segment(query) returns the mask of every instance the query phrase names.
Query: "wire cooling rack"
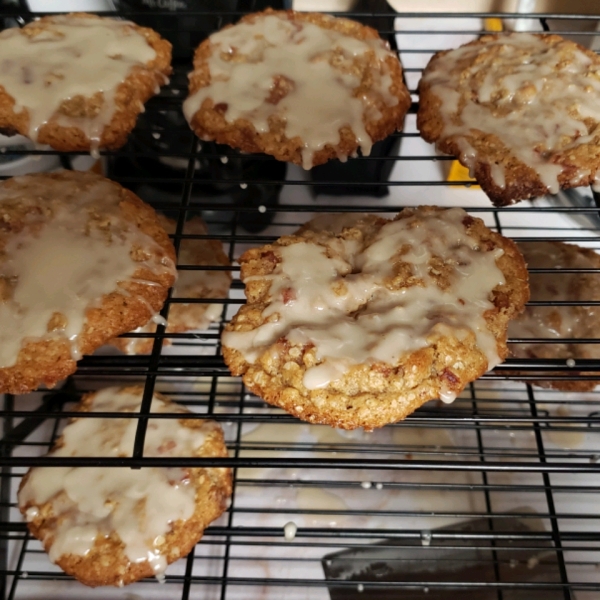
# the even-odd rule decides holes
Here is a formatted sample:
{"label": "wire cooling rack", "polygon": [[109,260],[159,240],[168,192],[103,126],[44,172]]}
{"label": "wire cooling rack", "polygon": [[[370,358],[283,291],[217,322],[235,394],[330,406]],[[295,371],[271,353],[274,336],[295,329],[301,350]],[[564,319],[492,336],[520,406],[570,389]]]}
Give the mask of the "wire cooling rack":
{"label": "wire cooling rack", "polygon": [[[205,331],[166,335],[160,326],[150,356],[125,356],[106,352],[83,358],[76,374],[57,390],[3,399],[0,459],[0,598],[204,598],[350,599],[354,598],[589,599],[600,598],[600,397],[597,393],[573,394],[531,387],[524,380],[595,378],[599,360],[579,361],[571,375],[563,360],[510,360],[468,387],[450,407],[432,401],[402,422],[374,432],[339,432],[323,426],[310,426],[264,404],[227,373],[218,343],[222,327],[244,300],[236,263],[230,296],[210,301],[171,297],[162,314],[177,302],[213,301],[223,306],[220,320]],[[497,14],[405,14],[396,20],[388,12],[367,10],[349,15],[378,25],[383,35],[398,43],[414,101],[403,132],[392,137],[391,154],[354,159],[353,166],[390,166],[387,197],[366,196],[374,182],[352,181],[354,195],[343,196],[347,175],[323,171],[317,184],[298,168],[285,168],[266,157],[242,155],[223,147],[199,142],[181,123],[180,106],[186,91],[185,68],[180,68],[158,97],[150,101],[129,145],[117,153],[105,153],[110,175],[177,219],[175,246],[190,238],[221,240],[232,260],[247,248],[269,242],[299,226],[317,212],[364,211],[393,214],[405,206],[423,203],[463,206],[497,230],[515,239],[569,240],[600,250],[598,210],[588,189],[577,204],[549,199],[496,210],[469,181],[447,183],[445,173],[450,162],[420,140],[415,128],[416,82],[431,53],[480,34],[489,17],[518,18],[535,27],[588,38],[595,35],[596,17],[550,14],[535,17]],[[14,503],[21,476],[32,465],[68,465],[110,466],[196,465],[233,467],[235,483],[230,509],[210,527],[192,553],[170,567],[163,585],[149,579],[123,589],[87,590],[50,563],[38,542],[30,537]],[[43,456],[64,425],[81,393],[109,385],[144,382],[145,393],[132,457],[114,460],[89,458],[48,459]],[[141,451],[151,395],[156,388],[201,416],[209,416],[222,424],[230,450],[230,459],[146,459]],[[239,17],[241,10],[217,13],[213,10],[186,13],[187,21],[216,28]],[[186,234],[186,219],[199,213],[207,220],[208,236]],[[21,25],[34,16],[18,8],[7,17]],[[157,14],[174,32],[181,24],[166,10]],[[284,538],[284,525],[292,521],[298,526],[294,539]],[[125,16],[140,23],[149,15],[129,11]],[[179,263],[179,271],[198,268]]]}

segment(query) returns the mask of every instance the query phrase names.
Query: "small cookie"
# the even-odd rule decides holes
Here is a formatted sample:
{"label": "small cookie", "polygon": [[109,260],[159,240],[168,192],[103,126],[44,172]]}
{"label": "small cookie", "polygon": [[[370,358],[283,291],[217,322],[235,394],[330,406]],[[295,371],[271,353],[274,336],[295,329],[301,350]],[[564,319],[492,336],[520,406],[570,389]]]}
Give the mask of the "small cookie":
{"label": "small cookie", "polygon": [[[172,294],[172,298],[227,298],[232,279],[230,271],[199,270],[185,270],[180,272]],[[166,333],[181,333],[196,329],[206,328],[210,323],[219,319],[223,308],[222,304],[182,303],[172,303],[169,309],[168,321]],[[208,266],[230,266],[230,261],[224,252],[222,243],[216,240],[190,239],[181,239],[178,260],[179,264],[199,267]],[[151,352],[154,341],[152,338],[116,338],[108,342],[128,354],[142,354]],[[208,231],[205,223],[199,216],[186,221],[183,233],[187,235],[206,235]],[[159,222],[170,235],[176,232],[176,221],[159,214]],[[156,324],[151,321],[145,325],[135,330],[136,333],[156,333]],[[162,345],[170,345],[170,340],[165,338]]]}
{"label": "small cookie", "polygon": [[248,152],[265,152],[280,160],[292,162],[310,168],[336,157],[343,161],[361,149],[364,156],[369,154],[373,143],[386,137],[402,127],[404,117],[410,105],[410,96],[403,82],[402,69],[397,56],[372,28],[350,20],[322,14],[267,10],[263,12],[246,15],[235,25],[225,27],[200,44],[195,53],[194,70],[190,75],[189,97],[184,104],[184,113],[192,129],[202,140],[214,140]]}
{"label": "small cookie", "polygon": [[392,222],[369,214],[337,218],[328,216],[310,222],[294,235],[283,237],[273,244],[249,250],[240,259],[242,280],[246,283],[247,302],[227,326],[222,338],[224,359],[233,374],[240,376],[251,391],[301,419],[345,429],[378,427],[402,419],[433,397],[450,403],[465,385],[505,359],[507,322],[521,311],[528,298],[527,269],[515,243],[487,229],[482,222],[458,208],[446,209],[426,206],[402,211]]}
{"label": "small cookie", "polygon": [[[595,344],[567,344],[560,341],[565,338],[597,339],[600,335],[600,306],[528,306],[522,314],[509,324],[509,338],[549,338],[549,344],[518,343],[508,345],[513,357],[528,359],[600,359],[600,347]],[[527,242],[517,244],[529,267],[539,269],[557,269],[557,273],[530,273],[531,301],[558,303],[568,301],[600,301],[600,274],[586,273],[560,273],[560,269],[600,269],[600,256],[589,249],[564,242]],[[531,382],[541,387],[583,392],[593,390],[598,383],[594,381],[541,380]],[[568,376],[589,376],[595,373],[580,372],[573,368],[562,371],[552,371],[552,374]],[[541,373],[523,372],[523,375],[542,375]]]}
{"label": "small cookie", "polygon": [[20,133],[41,144],[47,144],[60,151],[86,151],[100,148],[115,149],[123,146],[147,100],[159,91],[159,87],[167,83],[171,70],[171,44],[154,31],[129,22],[82,13],[48,16],[34,21],[21,28],[9,28],[0,33],[0,130],[4,133]]}
{"label": "small cookie", "polygon": [[[89,586],[111,585],[122,586],[152,575],[161,578],[168,564],[188,554],[203,535],[204,529],[225,511],[231,492],[231,472],[225,468],[144,467],[137,470],[121,467],[34,467],[23,477],[18,493],[18,504],[32,534],[42,542],[51,559],[67,573]],[[181,418],[149,419],[143,457],[178,458],[228,457],[221,427],[216,422],[185,418],[189,411],[159,394],[154,394],[151,413],[179,413]],[[137,418],[81,418],[71,420],[48,455],[52,457],[130,457],[137,425]],[[125,388],[108,388],[86,395],[76,410],[83,412],[111,412],[134,413],[139,411],[144,388],[134,386]]]}
{"label": "small cookie", "polygon": [[152,315],[160,310],[176,277],[174,248],[152,209],[131,192],[111,181],[89,172],[64,171],[59,173],[27,175],[0,182],[0,392],[23,393],[33,390],[43,383],[50,387],[76,370],[76,361],[116,336],[145,324]]}
{"label": "small cookie", "polygon": [[597,180],[600,163],[600,59],[595,53],[557,35],[512,33],[488,35],[454,50],[438,52],[428,64],[419,83],[420,105],[416,122],[423,138],[435,144],[439,151],[456,156],[467,167],[496,206],[510,205],[521,200],[557,192],[561,189],[592,184]]}

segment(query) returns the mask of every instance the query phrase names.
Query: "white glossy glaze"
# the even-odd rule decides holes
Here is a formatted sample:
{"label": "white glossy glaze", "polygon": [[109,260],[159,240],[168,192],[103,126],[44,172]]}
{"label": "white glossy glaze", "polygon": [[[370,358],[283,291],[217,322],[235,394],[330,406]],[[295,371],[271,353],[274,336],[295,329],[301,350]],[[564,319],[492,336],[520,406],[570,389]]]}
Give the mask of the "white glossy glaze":
{"label": "white glossy glaze", "polygon": [[[250,332],[224,332],[223,343],[240,351],[252,364],[276,341],[283,338],[296,345],[313,345],[321,364],[307,369],[304,379],[305,388],[318,389],[341,377],[352,365],[374,362],[395,364],[406,354],[424,347],[448,334],[463,339],[468,332],[474,333],[478,347],[487,357],[489,369],[500,362],[495,337],[488,329],[483,314],[493,306],[489,296],[495,287],[504,283],[504,276],[496,264],[503,250],[485,251],[479,249],[476,240],[468,235],[462,220],[468,215],[461,209],[455,208],[432,215],[406,218],[386,223],[366,248],[356,239],[322,236],[318,244],[302,242],[274,249],[281,259],[271,277],[270,303],[262,315],[270,320]],[[450,288],[443,290],[436,283],[430,261],[434,255],[441,257],[454,267]],[[394,276],[394,261],[401,251],[402,261],[408,264],[417,286],[396,288],[390,283]]]}
{"label": "white glossy glaze", "polygon": [[[81,175],[76,181],[26,177],[16,179],[21,185],[9,187],[0,185],[0,217],[4,205],[10,205],[15,199],[32,207],[41,206],[51,214],[42,215],[33,209],[26,218],[24,230],[9,237],[0,264],[0,280],[8,283],[9,295],[0,305],[0,367],[8,367],[14,364],[24,341],[65,338],[70,342],[73,359],[81,359],[78,340],[84,328],[87,310],[100,304],[103,297],[112,292],[129,293],[119,284],[130,281],[154,287],[155,282],[132,278],[138,269],[146,267],[156,273],[170,272],[176,274],[175,266],[155,241],[124,217],[120,209],[120,187],[107,180]],[[149,253],[149,259],[137,262],[131,256],[132,248],[145,248]],[[150,314],[154,311],[148,304]]]}
{"label": "white glossy glaze", "polygon": [[[477,162],[486,161],[465,138],[475,132],[494,135],[524,164],[534,170],[549,193],[555,193],[560,189],[558,178],[565,168],[554,160],[558,152],[567,155],[569,150],[597,138],[597,133],[590,135],[588,118],[600,123],[600,65],[566,41],[550,47],[538,36],[526,33],[513,33],[481,44],[461,47],[436,59],[435,66],[428,69],[423,78],[435,96],[441,101],[440,110],[443,122],[442,139],[450,137],[459,145],[461,161],[471,169]],[[506,186],[505,170],[502,164],[490,164],[491,178],[500,189]],[[582,166],[571,179],[574,185],[590,172]]]}
{"label": "white glossy glaze", "polygon": [[[94,467],[40,467],[32,469],[26,482],[19,493],[19,506],[31,505],[26,514],[30,521],[38,516],[37,507],[50,503],[53,514],[60,517],[47,535],[52,541],[48,554],[53,562],[68,554],[84,556],[90,552],[96,539],[114,532],[124,542],[124,554],[133,563],[149,561],[156,573],[162,573],[167,565],[163,544],[174,522],[191,518],[195,507],[195,489],[187,472],[179,468],[145,468],[141,469]],[[50,452],[49,456],[60,457],[76,456],[117,457],[131,456],[138,420],[134,418],[83,418],[71,422],[62,433],[62,446]],[[206,436],[216,425],[206,421],[200,428],[183,427],[177,418],[149,419],[144,448],[144,457],[193,457],[205,442]],[[97,393],[90,408],[90,412],[112,412],[133,413],[139,410],[142,398],[141,391],[134,393],[117,388],[107,388]],[[177,412],[184,416],[189,411],[154,397],[151,412],[156,413]]]}
{"label": "white glossy glaze", "polygon": [[93,118],[60,116],[61,125],[80,127],[97,149],[104,128],[111,120],[115,110],[115,94],[119,84],[123,82],[135,66],[145,64],[155,59],[156,53],[143,36],[130,26],[129,22],[105,18],[97,19],[73,16],[55,16],[51,25],[46,25],[36,33],[31,24],[25,31],[17,28],[6,29],[0,35],[0,84],[15,101],[14,111],[18,113],[26,109],[29,115],[29,138],[36,140],[41,127],[55,115],[64,101],[79,96],[90,98],[99,91],[103,94],[103,102],[98,112]]}

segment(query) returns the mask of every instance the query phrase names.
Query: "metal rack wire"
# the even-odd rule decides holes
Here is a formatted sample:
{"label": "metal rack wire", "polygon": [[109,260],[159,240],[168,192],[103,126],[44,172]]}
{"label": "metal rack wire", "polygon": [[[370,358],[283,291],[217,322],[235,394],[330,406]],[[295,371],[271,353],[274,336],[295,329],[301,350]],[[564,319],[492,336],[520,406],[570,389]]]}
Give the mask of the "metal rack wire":
{"label": "metal rack wire", "polygon": [[[159,326],[150,356],[96,355],[83,358],[76,374],[58,390],[3,399],[0,451],[0,598],[78,598],[95,595],[51,565],[38,542],[30,537],[15,505],[15,493],[25,469],[37,465],[82,465],[138,467],[154,465],[232,466],[236,483],[229,511],[210,527],[191,555],[170,567],[164,585],[148,579],[125,590],[102,590],[102,598],[249,598],[465,598],[474,599],[597,598],[600,592],[600,394],[570,394],[531,387],[522,380],[557,379],[597,378],[600,360],[577,361],[577,372],[570,375],[563,360],[510,360],[468,387],[451,407],[431,402],[404,421],[372,433],[345,433],[301,423],[246,392],[239,380],[230,376],[220,355],[219,338],[223,326],[244,299],[235,264],[231,296],[211,301],[224,305],[220,321],[201,333],[167,334]],[[393,213],[429,193],[432,203],[448,186],[441,170],[436,178],[420,177],[421,167],[447,159],[424,150],[414,126],[415,100],[404,132],[395,135],[401,152],[385,159],[393,162],[388,198],[311,196],[312,183],[300,169],[288,168],[287,176],[261,171],[250,180],[240,165],[249,158],[213,144],[202,145],[187,130],[180,131],[186,151],[129,145],[117,153],[105,153],[111,165],[119,159],[168,157],[185,161],[179,173],[166,176],[116,169],[111,176],[125,185],[169,185],[175,200],[154,201],[155,207],[177,217],[175,246],[189,238],[221,239],[233,260],[247,247],[266,243],[297,227],[316,212],[359,211]],[[43,456],[72,413],[73,405],[85,391],[132,380],[146,385],[135,444],[130,459],[47,458]],[[480,192],[452,187],[460,201],[468,196],[469,211],[515,240],[564,239],[600,249],[599,225],[592,220],[600,211],[597,207],[525,202],[514,208],[493,209]],[[229,459],[163,459],[143,457],[143,438],[153,389],[161,390],[202,417],[208,416],[223,424],[231,454]],[[526,18],[521,15],[403,13],[402,25],[382,26],[382,34],[431,35],[431,47],[399,50],[428,58],[457,19],[497,17]],[[149,103],[137,133],[166,135],[152,115],[179,115],[186,79],[178,72],[170,85]],[[225,186],[229,193],[248,184],[282,191],[278,200],[263,204],[226,201],[214,189]],[[202,213],[211,231],[206,237],[186,234],[186,218]],[[571,26],[559,13],[536,16],[544,27],[568,34]],[[214,18],[216,27],[239,16],[240,10],[219,13],[196,11],[189,16]],[[282,526],[292,520],[299,526],[294,540],[285,540]],[[432,16],[448,28],[424,29],[421,19]],[[365,11],[349,16],[374,20],[390,14]],[[343,179],[319,180],[323,189],[343,186]],[[261,233],[247,218],[267,214]],[[206,302],[202,299],[169,298],[163,314],[176,302]],[[421,67],[405,63],[407,77],[417,77]],[[23,11],[10,15],[22,23],[33,17]],[[208,166],[207,175],[198,173],[197,160]],[[381,161],[381,157],[356,158],[356,162]],[[593,19],[584,15],[568,15],[574,21]],[[144,15],[127,11],[126,16],[135,21]],[[196,268],[180,263],[179,270]],[[173,346],[161,346],[166,337]]]}

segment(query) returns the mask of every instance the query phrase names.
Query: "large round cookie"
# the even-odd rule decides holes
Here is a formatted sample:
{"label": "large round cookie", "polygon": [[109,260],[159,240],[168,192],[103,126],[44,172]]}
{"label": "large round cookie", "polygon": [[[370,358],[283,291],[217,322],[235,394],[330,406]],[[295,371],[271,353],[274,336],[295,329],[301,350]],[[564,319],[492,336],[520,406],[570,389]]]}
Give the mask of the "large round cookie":
{"label": "large round cookie", "polygon": [[[223,249],[223,245],[220,241],[204,239],[181,239],[178,256],[179,265],[198,267],[193,270],[181,270],[171,296],[175,299],[222,299],[227,297],[232,279],[230,271],[212,270],[204,270],[203,267],[230,266],[230,262]],[[205,328],[211,323],[219,319],[223,308],[222,304],[214,303],[173,302],[169,309],[166,333],[180,333]],[[132,338],[122,337],[111,340],[110,344],[129,354],[142,354],[151,352],[154,338]],[[184,235],[207,235],[208,231],[205,223],[199,216],[186,221],[183,231]],[[170,235],[176,232],[176,221],[159,214],[159,222]],[[156,333],[156,324],[151,321],[145,325],[135,330],[136,333]],[[170,345],[170,339],[164,338],[163,345]]]}
{"label": "large round cookie", "polygon": [[[161,577],[168,564],[188,554],[201,537],[205,528],[225,510],[231,491],[231,474],[228,468],[211,468],[145,467],[138,470],[115,467],[34,467],[24,477],[19,488],[18,503],[32,534],[41,540],[52,561],[83,583],[90,586],[111,585],[122,586],[152,575]],[[143,456],[164,458],[191,457],[228,457],[220,426],[216,422],[185,418],[190,412],[159,394],[154,394],[151,413],[178,413],[182,418],[149,419]],[[137,418],[81,418],[70,420],[48,456],[130,457],[137,424]],[[133,413],[139,411],[144,389],[140,387],[108,388],[85,396],[76,410],[83,412],[112,412]]]}
{"label": "large round cookie", "polygon": [[508,205],[520,200],[557,192],[561,188],[589,185],[597,180],[600,163],[600,59],[595,53],[556,35],[514,33],[507,35],[488,35],[457,49],[437,53],[428,64],[419,85],[420,105],[417,117],[417,125],[424,139],[435,144],[440,151],[457,156],[461,163],[467,166],[495,205]]}
{"label": "large round cookie", "polygon": [[397,56],[373,29],[353,21],[321,14],[269,10],[247,15],[235,25],[226,27],[201,43],[195,53],[194,70],[190,75],[190,95],[184,104],[184,113],[194,132],[203,140],[215,140],[248,152],[264,152],[284,161],[290,161],[308,168],[335,158],[346,160],[361,148],[363,155],[369,154],[373,143],[386,137],[401,127],[410,103],[410,96],[403,82],[401,66]]}
{"label": "large round cookie", "polygon": [[[590,249],[560,242],[541,242],[522,242],[518,244],[529,268],[542,269],[557,269],[556,273],[530,273],[531,300],[538,302],[551,302],[554,306],[530,306],[509,325],[509,338],[548,338],[548,344],[530,343],[508,344],[513,357],[531,359],[600,359],[600,348],[597,344],[565,343],[561,339],[592,339],[600,337],[600,306],[559,306],[560,302],[596,302],[600,300],[600,273],[560,273],[560,269],[600,269],[600,256]],[[599,381],[585,380],[540,380],[532,381],[538,386],[566,391],[592,391]],[[575,367],[552,373],[566,376],[597,375],[599,373],[579,372]],[[542,373],[523,372],[522,374],[543,376]]]}
{"label": "large round cookie", "polygon": [[65,171],[59,173],[29,175],[0,182],[0,392],[23,393],[36,388],[43,383],[50,387],[76,370],[76,361],[114,337],[146,323],[151,316],[159,311],[176,276],[174,248],[153,209],[120,185],[92,173]]}
{"label": "large round cookie", "polygon": [[144,111],[144,103],[166,83],[171,72],[171,45],[156,32],[127,21],[105,18],[83,13],[49,16],[34,21],[21,28],[6,29],[0,35],[0,129],[4,133],[19,133],[61,151],[86,151],[100,148],[117,149],[124,144],[140,113]]}
{"label": "large round cookie", "polygon": [[513,242],[487,229],[481,221],[456,208],[421,207],[403,210],[392,222],[372,215],[327,216],[316,219],[294,235],[283,237],[273,244],[247,251],[240,259],[242,280],[246,283],[247,302],[227,326],[222,338],[224,359],[234,375],[241,375],[249,390],[301,419],[347,429],[359,427],[370,429],[400,420],[433,397],[451,402],[465,386],[506,357],[507,322],[521,311],[529,296],[525,263]]}

